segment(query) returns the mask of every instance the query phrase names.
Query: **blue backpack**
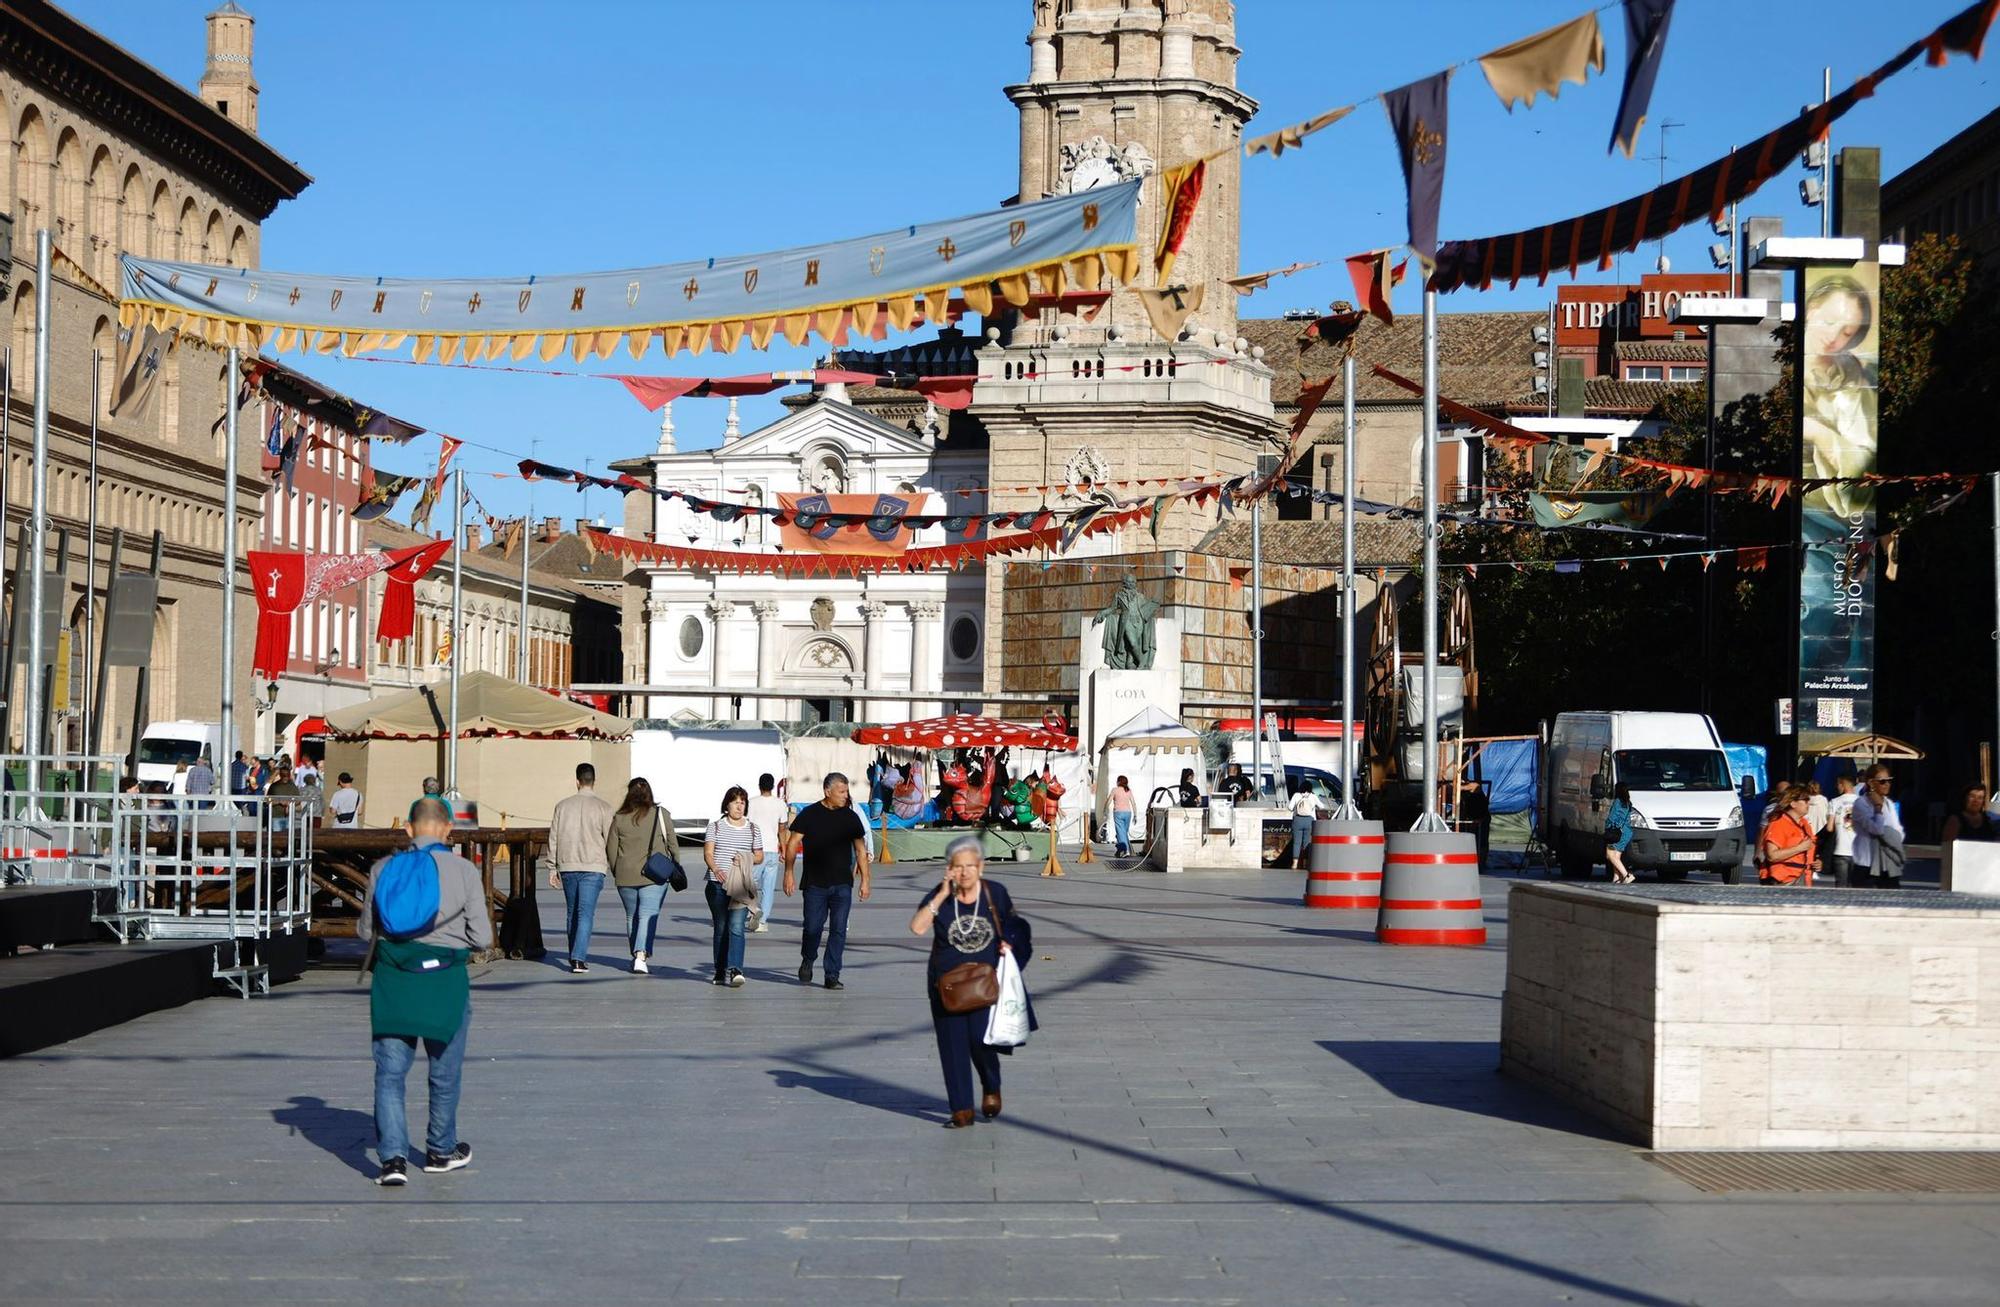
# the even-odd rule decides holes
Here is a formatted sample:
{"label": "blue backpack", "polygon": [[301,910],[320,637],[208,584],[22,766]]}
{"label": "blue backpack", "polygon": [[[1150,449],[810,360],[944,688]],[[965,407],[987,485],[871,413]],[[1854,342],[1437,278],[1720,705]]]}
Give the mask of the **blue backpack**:
{"label": "blue backpack", "polygon": [[381,935],[392,940],[410,940],[428,933],[436,927],[440,906],[440,870],[428,847],[412,848],[393,854],[377,874],[373,898],[374,911]]}

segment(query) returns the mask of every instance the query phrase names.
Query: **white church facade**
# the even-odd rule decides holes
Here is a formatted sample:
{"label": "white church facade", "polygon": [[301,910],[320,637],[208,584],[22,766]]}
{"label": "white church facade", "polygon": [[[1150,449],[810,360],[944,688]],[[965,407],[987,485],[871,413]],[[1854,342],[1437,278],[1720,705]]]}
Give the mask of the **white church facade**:
{"label": "white church facade", "polygon": [[[975,565],[960,571],[852,576],[714,573],[671,566],[638,566],[632,579],[644,586],[648,685],[687,688],[687,692],[649,695],[646,716],[671,721],[896,721],[935,715],[980,694],[985,656],[985,569]],[[924,512],[981,512],[985,509],[986,450],[952,448],[854,408],[836,384],[767,426],[738,436],[733,412],[721,446],[683,453],[674,446],[671,404],[663,421],[660,449],[646,460],[653,485],[726,502],[777,506],[781,493],[915,496]],[[770,518],[754,515],[725,523],[692,510],[682,499],[650,501],[650,535],[657,543],[688,548],[808,556],[780,548],[780,529]],[[958,539],[935,526],[915,531],[912,548],[946,544]]]}

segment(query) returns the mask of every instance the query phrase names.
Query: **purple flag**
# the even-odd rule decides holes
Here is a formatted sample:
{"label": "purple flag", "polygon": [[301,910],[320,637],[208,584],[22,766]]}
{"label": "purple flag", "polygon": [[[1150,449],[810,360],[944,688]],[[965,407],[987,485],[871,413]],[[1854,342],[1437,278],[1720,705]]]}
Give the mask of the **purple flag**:
{"label": "purple flag", "polygon": [[1451,73],[1447,70],[1382,95],[1397,142],[1408,191],[1409,244],[1428,268],[1435,263],[1438,223],[1446,158],[1448,85]]}
{"label": "purple flag", "polygon": [[1632,155],[1649,108],[1650,98],[1663,56],[1674,0],[1623,0],[1627,45],[1627,66],[1622,94],[1610,148],[1622,148],[1629,159]]}

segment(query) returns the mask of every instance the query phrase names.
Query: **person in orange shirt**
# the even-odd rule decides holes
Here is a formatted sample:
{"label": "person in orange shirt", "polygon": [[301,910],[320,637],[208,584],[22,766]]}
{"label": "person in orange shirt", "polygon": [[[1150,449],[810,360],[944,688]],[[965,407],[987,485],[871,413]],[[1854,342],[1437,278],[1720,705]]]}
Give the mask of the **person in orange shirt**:
{"label": "person in orange shirt", "polygon": [[1781,797],[1781,810],[1766,826],[1761,838],[1763,856],[1760,883],[1811,886],[1816,862],[1816,839],[1807,819],[1811,796],[1804,787],[1795,785],[1787,789]]}

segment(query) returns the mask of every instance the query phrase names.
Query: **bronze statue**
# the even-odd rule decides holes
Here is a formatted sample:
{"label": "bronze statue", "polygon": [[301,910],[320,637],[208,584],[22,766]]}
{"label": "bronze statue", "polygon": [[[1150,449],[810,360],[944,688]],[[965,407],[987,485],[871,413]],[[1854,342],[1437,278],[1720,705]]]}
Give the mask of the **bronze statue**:
{"label": "bronze statue", "polygon": [[1155,654],[1154,623],[1161,605],[1140,591],[1134,577],[1127,574],[1111,603],[1097,614],[1096,620],[1103,625],[1102,644],[1106,668],[1116,670],[1151,670]]}

